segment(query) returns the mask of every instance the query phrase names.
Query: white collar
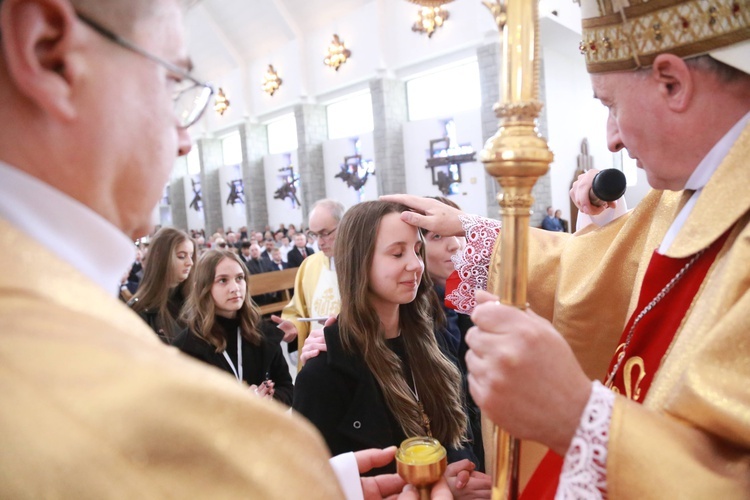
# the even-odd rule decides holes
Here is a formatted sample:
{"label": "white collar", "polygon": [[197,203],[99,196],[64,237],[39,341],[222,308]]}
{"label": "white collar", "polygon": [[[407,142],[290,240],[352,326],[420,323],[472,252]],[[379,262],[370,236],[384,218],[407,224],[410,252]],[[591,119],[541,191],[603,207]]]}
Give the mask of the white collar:
{"label": "white collar", "polygon": [[0,161],[0,216],[112,294],[116,294],[122,276],[134,261],[136,249],[132,241],[116,227],[88,207],[40,180]]}
{"label": "white collar", "polygon": [[750,112],[748,112],[717,142],[699,164],[691,175],[683,189],[697,190],[702,189],[708,182],[710,178],[716,170],[721,162],[727,155],[732,147],[739,137],[750,119]]}
{"label": "white collar", "polygon": [[666,253],[691,213],[703,189],[737,140],[750,120],[750,112],[748,112],[716,143],[695,169],[686,183],[684,189],[689,189],[695,191],[675,219],[666,234],[658,250],[661,255]]}

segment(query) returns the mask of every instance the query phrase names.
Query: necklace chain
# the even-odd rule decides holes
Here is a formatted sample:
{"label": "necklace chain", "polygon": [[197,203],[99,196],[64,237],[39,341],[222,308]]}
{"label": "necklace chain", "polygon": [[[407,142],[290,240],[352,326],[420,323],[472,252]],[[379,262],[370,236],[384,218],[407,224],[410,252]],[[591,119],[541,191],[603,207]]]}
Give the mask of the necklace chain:
{"label": "necklace chain", "polygon": [[611,388],[614,379],[621,365],[625,358],[626,353],[632,340],[636,327],[643,317],[655,307],[674,287],[684,276],[687,272],[702,255],[705,251],[705,249],[695,254],[660,291],[639,313],[628,332],[624,346],[613,369],[608,376],[605,386]]}
{"label": "necklace chain", "polygon": [[425,411],[422,403],[419,398],[417,387],[413,370],[410,369],[414,388],[412,389],[407,382],[407,386],[414,397],[417,403],[418,407],[422,420],[422,426],[425,430],[428,437],[433,437],[431,431],[430,424],[430,420]]}

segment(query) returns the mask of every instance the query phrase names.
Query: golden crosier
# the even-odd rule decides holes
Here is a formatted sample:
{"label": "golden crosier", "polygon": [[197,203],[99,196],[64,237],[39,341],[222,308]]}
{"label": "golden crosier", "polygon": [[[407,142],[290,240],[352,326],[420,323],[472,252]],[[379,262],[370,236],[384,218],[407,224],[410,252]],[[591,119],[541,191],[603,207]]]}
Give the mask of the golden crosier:
{"label": "golden crosier", "polygon": [[[528,250],[529,220],[534,199],[531,192],[538,178],[546,173],[554,157],[544,140],[539,134],[535,124],[543,105],[538,99],[538,6],[536,1],[522,0],[486,1],[482,2],[489,9],[502,33],[503,40],[502,71],[500,86],[501,101],[494,108],[499,121],[499,130],[486,144],[480,156],[487,172],[495,178],[501,187],[501,192],[498,196],[502,221],[499,288],[491,291],[500,296],[501,302],[524,309],[527,300]],[[516,499],[518,495],[519,441],[495,426],[494,438],[495,448],[487,467],[493,471],[493,500]]]}

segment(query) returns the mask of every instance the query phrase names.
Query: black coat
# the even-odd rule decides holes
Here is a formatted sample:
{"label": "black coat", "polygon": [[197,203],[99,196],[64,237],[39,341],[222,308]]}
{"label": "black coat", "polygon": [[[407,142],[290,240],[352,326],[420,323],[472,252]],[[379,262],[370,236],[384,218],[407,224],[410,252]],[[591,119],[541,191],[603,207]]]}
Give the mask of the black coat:
{"label": "black coat", "polygon": [[[365,364],[360,354],[347,353],[339,341],[338,323],[324,329],[327,351],[307,361],[305,365],[296,378],[293,409],[310,420],[320,431],[333,455],[370,448],[384,448],[392,445],[399,446],[406,436],[388,407],[377,381]],[[476,459],[469,447],[454,449],[447,447],[449,464],[467,457],[476,463]],[[368,475],[395,472],[395,461],[386,467],[373,470]],[[401,342],[400,338],[387,341],[390,345]]]}
{"label": "black coat", "polygon": [[[169,295],[167,304],[167,308],[171,316],[180,328],[184,326],[180,320],[180,314],[186,300],[182,292],[182,286],[177,286]],[[161,325],[158,316],[158,310],[148,309],[137,312],[137,313],[159,337],[164,343],[169,344],[170,340],[169,335],[165,332],[164,325]],[[126,304],[132,308],[138,301],[138,297],[134,297]],[[179,327],[175,333],[179,333]]]}
{"label": "black coat", "polygon": [[274,270],[271,266],[270,261],[260,258],[256,259],[250,259],[249,261],[245,261],[246,266],[250,274],[259,274],[273,271]]}
{"label": "black coat", "polygon": [[[274,383],[274,399],[291,406],[293,395],[293,384],[291,376],[280,346],[284,334],[272,322],[263,320],[260,325],[262,340],[260,345],[254,345],[242,337],[243,379],[249,385],[260,385],[266,378],[266,374]],[[172,344],[187,354],[229,373],[235,375],[231,367],[221,352],[217,353],[215,347],[185,328],[175,339]],[[225,337],[227,341],[226,351],[236,367],[237,359],[236,330],[238,322],[217,316],[217,322],[225,332]]]}
{"label": "black coat", "polygon": [[279,265],[278,265],[272,261],[270,261],[270,265],[273,271],[278,271],[288,269],[289,267],[287,263],[282,261]]}
{"label": "black coat", "polygon": [[[288,267],[291,268],[299,267],[304,259],[304,258],[298,248],[295,246],[288,252],[287,257]],[[306,245],[305,250],[308,257],[315,253],[312,247]]]}

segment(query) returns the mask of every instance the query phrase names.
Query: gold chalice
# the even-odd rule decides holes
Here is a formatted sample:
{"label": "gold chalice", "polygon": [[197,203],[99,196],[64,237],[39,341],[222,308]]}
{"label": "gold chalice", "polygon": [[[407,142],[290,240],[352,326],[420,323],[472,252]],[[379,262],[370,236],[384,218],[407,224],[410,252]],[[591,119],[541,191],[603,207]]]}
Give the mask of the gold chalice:
{"label": "gold chalice", "polygon": [[420,500],[430,500],[431,487],[444,475],[447,464],[446,451],[439,441],[431,437],[422,436],[407,439],[402,442],[396,454],[397,472],[406,482],[416,487],[419,492]]}

